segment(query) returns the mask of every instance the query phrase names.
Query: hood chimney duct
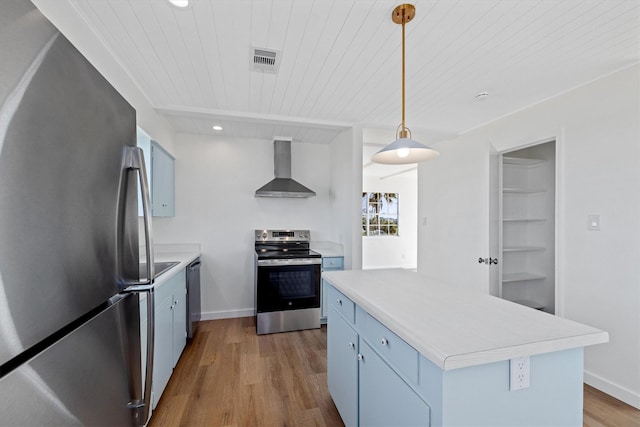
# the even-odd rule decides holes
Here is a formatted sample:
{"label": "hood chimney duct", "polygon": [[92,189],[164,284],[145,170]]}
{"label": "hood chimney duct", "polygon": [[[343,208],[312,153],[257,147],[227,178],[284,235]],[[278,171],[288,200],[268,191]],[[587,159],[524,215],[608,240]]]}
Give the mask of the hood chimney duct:
{"label": "hood chimney duct", "polygon": [[287,138],[276,138],[274,141],[274,172],[275,178],[254,192],[256,197],[304,198],[311,197],[316,195],[316,193],[291,178],[291,139]]}

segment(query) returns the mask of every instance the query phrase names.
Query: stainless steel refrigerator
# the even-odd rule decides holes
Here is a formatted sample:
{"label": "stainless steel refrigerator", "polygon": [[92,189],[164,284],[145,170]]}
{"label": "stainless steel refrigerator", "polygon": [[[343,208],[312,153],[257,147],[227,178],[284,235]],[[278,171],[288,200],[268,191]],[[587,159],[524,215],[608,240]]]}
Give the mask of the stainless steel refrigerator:
{"label": "stainless steel refrigerator", "polygon": [[[148,314],[153,317],[153,287],[139,281],[137,193],[141,188],[146,214],[144,244],[151,247],[148,194],[141,152],[136,146],[136,111],[40,12],[27,0],[0,1],[0,425],[142,425],[148,413],[153,355],[153,318],[148,319],[147,344],[141,350],[140,293],[147,293]],[[152,251],[147,250],[147,265],[153,269]]]}

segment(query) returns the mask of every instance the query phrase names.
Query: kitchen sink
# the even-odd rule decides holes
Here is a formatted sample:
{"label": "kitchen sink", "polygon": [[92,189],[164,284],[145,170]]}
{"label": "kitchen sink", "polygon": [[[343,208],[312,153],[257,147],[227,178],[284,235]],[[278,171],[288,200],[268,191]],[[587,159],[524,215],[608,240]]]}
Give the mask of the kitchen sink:
{"label": "kitchen sink", "polygon": [[[168,262],[154,262],[154,279],[156,278],[171,268],[180,263],[175,261],[170,261]],[[140,280],[146,280],[147,270],[147,263],[140,263],[139,268]]]}

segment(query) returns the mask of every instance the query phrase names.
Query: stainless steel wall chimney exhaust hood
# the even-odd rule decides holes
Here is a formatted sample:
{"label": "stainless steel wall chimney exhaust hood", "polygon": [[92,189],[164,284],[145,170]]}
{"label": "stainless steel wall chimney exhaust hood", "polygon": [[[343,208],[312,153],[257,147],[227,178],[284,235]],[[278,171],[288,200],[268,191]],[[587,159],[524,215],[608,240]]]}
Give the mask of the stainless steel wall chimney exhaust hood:
{"label": "stainless steel wall chimney exhaust hood", "polygon": [[254,192],[256,197],[304,198],[315,196],[315,192],[301,184],[291,178],[291,140],[276,139],[274,142],[274,170],[275,178]]}

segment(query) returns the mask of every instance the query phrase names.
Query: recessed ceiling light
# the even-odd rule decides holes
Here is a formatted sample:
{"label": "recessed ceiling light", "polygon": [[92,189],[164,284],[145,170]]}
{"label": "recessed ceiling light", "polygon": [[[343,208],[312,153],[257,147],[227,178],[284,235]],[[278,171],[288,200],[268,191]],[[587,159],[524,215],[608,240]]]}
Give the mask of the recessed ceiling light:
{"label": "recessed ceiling light", "polygon": [[170,3],[177,7],[183,8],[188,6],[189,4],[189,0],[169,0]]}
{"label": "recessed ceiling light", "polygon": [[222,127],[218,125],[214,125],[212,128],[214,129],[212,130],[219,131],[223,130],[223,128]]}
{"label": "recessed ceiling light", "polygon": [[484,91],[479,93],[475,96],[475,100],[479,101],[483,101],[488,99],[489,95],[490,94],[486,91]]}

